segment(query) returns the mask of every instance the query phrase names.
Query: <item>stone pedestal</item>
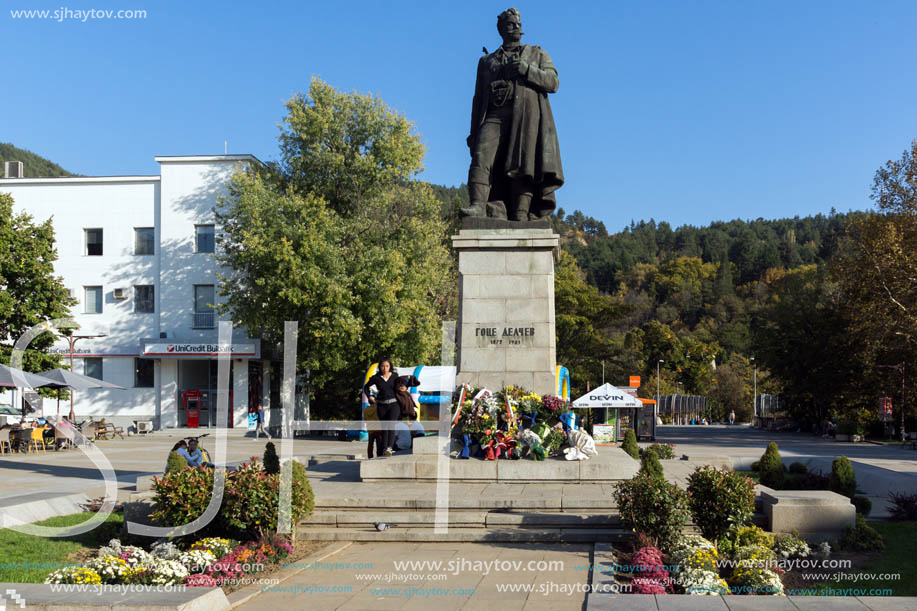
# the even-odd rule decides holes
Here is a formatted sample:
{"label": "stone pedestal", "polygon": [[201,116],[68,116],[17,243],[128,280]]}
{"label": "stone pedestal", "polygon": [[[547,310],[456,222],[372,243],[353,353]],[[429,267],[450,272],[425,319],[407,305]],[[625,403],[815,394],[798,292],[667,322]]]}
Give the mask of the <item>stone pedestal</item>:
{"label": "stone pedestal", "polygon": [[458,382],[497,391],[505,385],[521,386],[538,394],[556,394],[555,372],[556,352],[554,304],[554,263],[557,255],[558,237],[550,228],[491,228],[487,229],[464,229],[451,238],[459,259]]}

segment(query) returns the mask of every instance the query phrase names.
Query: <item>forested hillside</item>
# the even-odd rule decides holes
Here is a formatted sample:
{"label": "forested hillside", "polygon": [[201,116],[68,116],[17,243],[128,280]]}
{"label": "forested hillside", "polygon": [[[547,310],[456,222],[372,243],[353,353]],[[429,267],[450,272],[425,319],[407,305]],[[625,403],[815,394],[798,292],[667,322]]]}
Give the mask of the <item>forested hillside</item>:
{"label": "forested hillside", "polygon": [[9,161],[21,161],[24,165],[24,175],[27,177],[52,177],[75,176],[53,162],[27,150],[21,149],[9,143],[0,143],[0,167],[2,167],[2,162]]}
{"label": "forested hillside", "polygon": [[652,397],[658,386],[663,394],[676,392],[705,395],[716,419],[734,409],[742,420],[751,416],[755,377],[758,393],[778,393],[786,413],[803,427],[816,427],[826,418],[843,422],[849,431],[882,433],[877,407],[880,396],[893,399],[896,430],[917,428],[913,398],[909,397],[917,358],[917,158],[917,140],[898,160],[890,160],[876,172],[871,196],[878,210],[788,219],[716,222],[706,227],[672,227],[664,222],[639,222],[611,235],[600,220],[559,210],[552,221],[564,248],[555,277],[559,363],[570,366],[577,393],[600,381],[604,364],[605,380],[620,382],[637,373],[643,377],[642,396]]}
{"label": "forested hillside", "polygon": [[[607,319],[587,342],[581,337],[558,347],[559,361],[571,363],[576,386],[594,385],[600,378],[603,360],[608,381],[621,381],[636,373],[644,377],[644,396],[656,394],[656,367],[659,360],[660,389],[664,394],[675,392],[705,394],[719,410],[734,409],[745,417],[752,408],[753,364],[756,345],[754,332],[772,294],[772,283],[788,270],[822,266],[836,255],[850,222],[864,213],[833,214],[791,219],[716,222],[706,227],[684,226],[674,229],[667,222],[642,221],[610,235],[603,223],[577,211],[569,215],[559,209],[552,222],[562,238],[562,248],[572,255],[585,281],[597,289],[597,298],[618,312],[612,321]],[[783,386],[769,375],[759,359],[759,392],[779,392]]]}

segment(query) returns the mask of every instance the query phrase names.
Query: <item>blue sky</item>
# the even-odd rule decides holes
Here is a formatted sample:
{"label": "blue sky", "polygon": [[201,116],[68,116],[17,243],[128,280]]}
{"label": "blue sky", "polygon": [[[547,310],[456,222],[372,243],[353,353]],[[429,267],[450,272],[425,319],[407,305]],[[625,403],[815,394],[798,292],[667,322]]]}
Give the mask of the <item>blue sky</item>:
{"label": "blue sky", "polygon": [[[602,219],[611,231],[639,219],[665,220],[675,226],[739,218],[772,218],[868,208],[872,174],[888,159],[898,157],[917,135],[917,86],[912,63],[917,54],[917,3],[905,1],[631,2],[518,2],[527,43],[540,45],[552,56],[560,76],[560,91],[551,96],[567,183],[558,193],[559,206]],[[158,173],[153,155],[222,153],[225,139],[231,153],[252,153],[265,160],[275,159],[284,99],[307,88],[313,74],[341,89],[374,93],[413,121],[427,147],[425,180],[454,185],[465,181],[469,158],[466,144],[475,68],[482,47],[497,48],[496,15],[511,2],[234,2],[64,1],[6,0],[0,20],[5,69],[0,94],[0,139],[50,158],[71,171],[93,175]],[[139,20],[12,19],[10,9],[146,9],[148,17]]]}

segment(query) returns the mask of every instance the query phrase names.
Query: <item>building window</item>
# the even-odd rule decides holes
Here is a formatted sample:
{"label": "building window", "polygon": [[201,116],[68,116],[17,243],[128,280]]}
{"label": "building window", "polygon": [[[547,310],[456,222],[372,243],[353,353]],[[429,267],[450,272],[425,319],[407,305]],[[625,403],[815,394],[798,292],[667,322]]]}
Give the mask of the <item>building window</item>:
{"label": "building window", "polygon": [[83,358],[84,368],[84,375],[100,380],[103,380],[103,358]]}
{"label": "building window", "polygon": [[84,313],[102,313],[102,286],[86,286],[84,289]]}
{"label": "building window", "polygon": [[135,381],[134,386],[140,388],[150,388],[154,387],[154,360],[150,359],[135,358]]}
{"label": "building window", "polygon": [[154,291],[154,285],[138,285],[134,287],[134,312],[151,313],[155,312]]}
{"label": "building window", "polygon": [[85,229],[86,256],[101,256],[103,253],[103,230],[100,228],[95,228],[91,229]]}
{"label": "building window", "polygon": [[194,285],[194,301],[193,328],[214,328],[214,322],[215,314],[212,305],[215,301],[215,289],[214,285]]}
{"label": "building window", "polygon": [[135,240],[134,255],[154,255],[154,228],[135,228]]}
{"label": "building window", "polygon": [[196,235],[196,253],[214,253],[215,247],[215,229],[214,225],[195,225]]}

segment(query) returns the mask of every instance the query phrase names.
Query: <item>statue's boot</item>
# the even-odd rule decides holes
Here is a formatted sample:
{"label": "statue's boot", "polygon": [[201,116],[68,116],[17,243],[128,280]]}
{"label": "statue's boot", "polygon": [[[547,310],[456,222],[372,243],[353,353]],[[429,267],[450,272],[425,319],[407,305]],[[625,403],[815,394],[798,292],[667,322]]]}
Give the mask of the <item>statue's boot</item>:
{"label": "statue's boot", "polygon": [[490,192],[490,185],[481,183],[473,182],[469,184],[469,193],[470,207],[461,208],[459,212],[462,217],[482,217],[486,216],[486,206]]}
{"label": "statue's boot", "polygon": [[512,220],[517,221],[529,221],[529,211],[532,199],[532,193],[520,193],[516,195],[516,208]]}

